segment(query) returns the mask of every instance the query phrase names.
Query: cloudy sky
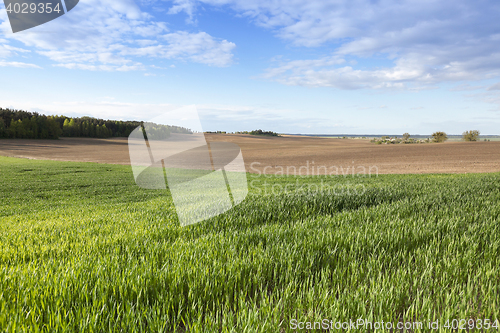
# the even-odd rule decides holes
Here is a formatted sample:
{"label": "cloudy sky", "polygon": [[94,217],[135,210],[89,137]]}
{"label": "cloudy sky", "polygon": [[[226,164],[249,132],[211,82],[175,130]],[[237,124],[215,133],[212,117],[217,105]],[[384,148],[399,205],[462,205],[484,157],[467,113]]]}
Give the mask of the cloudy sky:
{"label": "cloudy sky", "polygon": [[0,106],[52,114],[75,116],[88,115],[101,118],[147,120],[164,112],[186,105],[197,104],[204,129],[234,131],[261,128],[285,133],[338,134],[429,134],[439,129],[456,135],[470,129],[478,129],[484,134],[500,134],[500,2],[496,0],[238,0],[105,0],[82,0],[68,14],[43,25],[13,35],[4,6],[0,3]]}

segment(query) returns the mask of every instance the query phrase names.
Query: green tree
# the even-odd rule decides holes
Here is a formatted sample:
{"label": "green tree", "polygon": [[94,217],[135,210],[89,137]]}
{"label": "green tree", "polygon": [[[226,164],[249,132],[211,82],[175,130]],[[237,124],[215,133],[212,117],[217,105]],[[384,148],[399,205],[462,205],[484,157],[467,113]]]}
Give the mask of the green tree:
{"label": "green tree", "polygon": [[83,121],[82,126],[82,136],[84,137],[88,137],[89,135],[89,128],[88,123],[87,121]]}
{"label": "green tree", "polygon": [[[3,122],[2,133],[0,136],[12,138],[20,138],[22,137],[47,139],[50,137],[55,137],[59,131],[55,128],[49,128],[48,118],[52,118],[57,124],[63,135],[75,137],[83,136],[88,137],[97,137],[96,130],[96,125],[100,126],[99,137],[126,137],[142,123],[138,121],[119,121],[98,119],[89,117],[73,118],[67,117],[63,115],[49,117],[35,113],[19,110],[4,109],[0,107],[0,118]],[[191,133],[189,129],[173,126],[167,126],[172,133]],[[22,127],[19,126],[19,121],[21,121]]]}
{"label": "green tree", "polygon": [[23,118],[21,122],[22,126],[23,138],[32,139],[33,137],[33,132],[31,129],[31,123],[29,118]]}
{"label": "green tree", "polygon": [[62,133],[62,131],[60,127],[58,122],[52,117],[47,117],[47,122],[46,120],[48,132],[48,138],[53,139],[58,139],[59,137]]}
{"label": "green tree", "polygon": [[8,137],[11,138],[20,138],[22,134],[21,131],[21,129],[22,125],[20,120],[18,121],[16,121],[12,120],[8,129]]}
{"label": "green tree", "polygon": [[103,124],[102,129],[103,137],[106,138],[110,137],[111,136],[111,132],[106,126],[106,124]]}
{"label": "green tree", "polygon": [[271,136],[278,136],[278,134],[274,132],[270,131],[264,131],[260,129],[256,130],[254,130],[249,133],[249,134],[254,135]]}
{"label": "green tree", "polygon": [[463,132],[463,136],[462,137],[464,141],[476,141],[479,139],[480,131],[478,130],[470,130],[472,131],[467,131]]}
{"label": "green tree", "polygon": [[77,136],[77,130],[75,120],[74,118],[71,118],[69,123],[70,135],[70,136],[75,137],[73,136]]}
{"label": "green tree", "polygon": [[445,132],[437,131],[439,132],[435,132],[432,134],[433,140],[433,142],[437,142],[438,143],[446,141],[448,138],[447,139],[447,134]]}
{"label": "green tree", "polygon": [[38,139],[39,139],[39,130],[37,120],[38,117],[35,114],[30,120],[30,126],[31,130],[33,133],[33,138]]}
{"label": "green tree", "polygon": [[37,118],[37,122],[39,130],[39,138],[42,139],[48,139],[49,135],[49,132],[47,126],[47,118],[44,116],[42,116]]}
{"label": "green tree", "polygon": [[16,137],[19,138],[26,138],[26,131],[22,120],[20,119],[15,123],[17,123],[16,128]]}
{"label": "green tree", "polygon": [[69,122],[70,122],[68,118],[64,120],[63,127],[63,135],[66,136],[70,136],[70,129]]}
{"label": "green tree", "polygon": [[403,135],[403,139],[404,141],[408,141],[410,137],[410,134],[408,133],[404,133]]}
{"label": "green tree", "polygon": [[0,118],[0,138],[2,138],[6,137],[6,128],[5,123],[3,119],[4,118]]}

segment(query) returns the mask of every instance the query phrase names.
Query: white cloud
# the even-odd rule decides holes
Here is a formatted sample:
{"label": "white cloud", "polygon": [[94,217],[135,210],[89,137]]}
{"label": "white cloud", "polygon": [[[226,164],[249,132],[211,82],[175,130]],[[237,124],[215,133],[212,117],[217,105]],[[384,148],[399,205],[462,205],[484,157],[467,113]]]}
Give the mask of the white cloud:
{"label": "white cloud", "polygon": [[329,117],[314,117],[310,115],[304,117],[303,113],[297,110],[237,105],[219,105],[208,104],[204,105],[197,105],[201,120],[204,130],[214,131],[219,130],[246,131],[260,128],[264,130],[269,130],[290,133],[305,133],[309,132],[324,133],[343,127],[342,120],[336,119],[334,123]]}
{"label": "white cloud", "polygon": [[[236,14],[250,18],[256,24],[270,29],[279,37],[297,46],[314,47],[333,45],[335,49],[332,59],[357,57],[361,64],[349,66],[306,66],[295,60],[276,68],[269,69],[264,76],[288,85],[329,86],[343,89],[394,87],[419,87],[432,85],[442,82],[489,79],[500,75],[500,36],[498,28],[498,17],[500,13],[500,4],[494,0],[475,2],[464,0],[345,0],[323,1],[297,0],[292,1],[274,0],[200,0],[200,2],[217,6],[229,6]],[[369,64],[369,57],[384,57],[394,65],[380,68]]]}
{"label": "white cloud", "polygon": [[163,37],[169,44],[168,57],[176,57],[179,55],[185,55],[195,62],[218,66],[224,66],[230,64],[232,60],[232,55],[231,51],[235,48],[235,44],[225,40],[221,41],[217,41],[211,36],[204,32],[202,32],[195,34],[191,34],[184,32],[178,32],[165,35]]}
{"label": "white cloud", "polygon": [[4,31],[4,39],[0,39],[0,57],[14,56],[14,52],[23,52],[20,48],[15,49],[8,45],[6,39],[19,42],[55,62],[57,66],[90,70],[129,70],[144,69],[140,57],[175,59],[186,60],[216,66],[227,66],[232,62],[234,44],[225,40],[219,40],[203,32],[194,33],[182,32],[169,33],[166,23],[155,22],[149,14],[141,11],[133,0],[113,0],[104,2],[96,0],[82,1],[68,14],[38,27],[15,34],[9,33],[10,27],[5,12],[0,14],[0,31]]}
{"label": "white cloud", "polygon": [[[280,109],[250,106],[246,105],[228,105],[201,104],[196,106],[200,116],[203,129],[208,131],[219,130],[237,131],[250,130],[261,128],[267,130],[292,133],[310,132],[313,128],[315,133],[326,133],[344,126],[342,118],[333,120],[326,117],[322,118],[309,116],[305,117],[302,113],[292,109]],[[184,106],[171,104],[150,104],[132,103],[116,101],[112,96],[99,101],[53,102],[18,101],[4,100],[0,99],[0,105],[48,115],[63,115],[71,117],[77,117],[88,116],[105,119],[122,120],[141,120],[145,121]]]}
{"label": "white cloud", "polygon": [[140,65],[134,65],[130,66],[126,65],[119,66],[99,65],[92,65],[77,63],[67,63],[63,64],[58,64],[53,66],[59,67],[63,67],[69,69],[76,69],[94,71],[128,71],[139,70],[143,68],[143,66],[139,64]]}
{"label": "white cloud", "polygon": [[[263,77],[274,80],[287,85],[296,85],[316,87],[326,86],[341,89],[382,88],[403,88],[403,82],[417,78],[421,73],[418,69],[412,68],[399,68],[367,70],[357,70],[350,66],[334,67],[321,66],[330,62],[326,60],[318,61],[291,61],[281,66],[267,70]],[[337,60],[339,64],[345,61]]]}
{"label": "white cloud", "polygon": [[[395,60],[393,67],[360,69],[349,66],[327,66],[328,61],[324,60],[318,61],[291,61],[275,68],[268,69],[263,77],[289,85],[316,86],[328,86],[343,89],[378,88],[414,88],[419,89],[423,87],[427,88],[442,82],[455,82],[469,80],[477,81],[494,78],[500,76],[500,52],[487,55],[479,55],[475,58],[453,61],[446,61],[453,57],[452,53],[457,51],[453,49],[449,51],[442,51],[440,57],[434,55],[432,51],[417,53],[408,53]],[[331,59],[337,61],[340,65],[339,55],[335,55]]]}
{"label": "white cloud", "polygon": [[[500,5],[496,0],[474,2],[466,0],[336,0],[329,1],[292,0],[172,0],[168,10],[170,14],[186,13],[191,24],[196,20],[197,7],[206,6],[230,9],[234,15],[247,18],[259,26],[267,28],[280,38],[298,47],[314,47],[327,46],[334,49],[332,56],[318,59],[293,60],[267,70],[263,76],[288,85],[329,86],[342,89],[377,88],[397,88],[426,89],[442,82],[477,81],[500,77],[500,34],[498,28]],[[87,0],[81,2],[70,14],[24,33],[5,35],[11,39],[16,39],[62,65],[75,68],[105,69],[141,68],[141,58],[181,59],[213,66],[226,66],[232,63],[234,43],[211,36],[205,32],[168,31],[165,23],[155,22],[131,0],[113,0],[107,1]],[[0,11],[0,29],[9,30],[5,11]],[[371,64],[373,56],[387,60],[384,66]],[[11,56],[13,51],[0,46],[0,57]],[[165,3],[158,0],[140,0],[141,4],[150,5]]]}
{"label": "white cloud", "polygon": [[464,84],[460,84],[450,89],[450,91],[470,91],[482,89],[486,88],[483,86],[474,86],[467,83],[462,83]]}
{"label": "white cloud", "polygon": [[171,104],[145,104],[131,103],[115,101],[112,96],[103,100],[89,101],[62,102],[26,101],[0,100],[0,105],[8,106],[12,108],[42,113],[48,115],[64,115],[72,117],[77,117],[88,116],[105,119],[122,120],[147,120],[166,112],[176,109],[178,106]]}
{"label": "white cloud", "polygon": [[37,65],[28,63],[18,62],[12,62],[0,61],[0,67],[9,67],[28,68],[35,68],[39,69],[42,68]]}
{"label": "white cloud", "polygon": [[488,89],[487,91],[466,95],[466,97],[468,97],[480,102],[486,103],[495,105],[493,109],[490,109],[493,111],[500,112],[500,93],[499,89]]}
{"label": "white cloud", "polygon": [[166,46],[162,44],[134,48],[124,45],[114,45],[119,54],[125,56],[130,55],[142,57],[152,57],[170,59],[188,59],[194,62],[221,67],[231,64],[233,55],[232,52],[236,45],[225,40],[219,41],[205,32],[193,33],[178,31],[180,32],[170,33],[159,36],[159,40],[163,40],[167,42]]}
{"label": "white cloud", "polygon": [[491,86],[487,89],[488,91],[499,90],[500,90],[500,82],[498,83],[497,83]]}
{"label": "white cloud", "polygon": [[15,47],[14,47],[8,44],[8,41],[4,39],[0,39],[0,58],[5,58],[25,53],[29,53],[31,51],[26,49]]}
{"label": "white cloud", "polygon": [[194,13],[196,9],[196,2],[193,0],[173,0],[174,5],[169,9],[168,13],[171,14],[177,14],[181,12],[185,12],[186,13],[188,17],[187,16],[186,22],[191,24],[195,23],[194,17]]}

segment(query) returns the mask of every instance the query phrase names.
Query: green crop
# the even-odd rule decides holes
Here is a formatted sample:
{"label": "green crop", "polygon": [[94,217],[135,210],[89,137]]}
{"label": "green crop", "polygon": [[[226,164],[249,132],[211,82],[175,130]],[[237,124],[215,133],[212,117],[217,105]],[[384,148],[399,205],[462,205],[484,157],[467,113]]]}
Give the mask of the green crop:
{"label": "green crop", "polygon": [[[129,166],[0,158],[0,331],[11,332],[269,332],[291,331],[290,320],[343,322],[360,318],[376,321],[424,321],[454,319],[500,319],[500,174],[434,175],[389,175],[374,177],[259,177],[249,174],[250,193],[243,203],[223,214],[198,224],[180,228],[169,191],[144,190],[135,185]],[[334,193],[321,188],[320,183],[337,187]]]}

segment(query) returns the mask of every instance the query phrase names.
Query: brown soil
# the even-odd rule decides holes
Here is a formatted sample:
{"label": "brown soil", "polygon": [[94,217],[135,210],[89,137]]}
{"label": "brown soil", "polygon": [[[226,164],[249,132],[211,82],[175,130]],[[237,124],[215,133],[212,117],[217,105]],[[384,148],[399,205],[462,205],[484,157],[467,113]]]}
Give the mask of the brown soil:
{"label": "brown soil", "polygon": [[[247,171],[255,173],[280,174],[304,174],[351,174],[354,166],[355,173],[389,174],[428,173],[463,173],[500,172],[500,142],[453,142],[421,144],[401,144],[377,145],[361,139],[340,139],[301,137],[259,137],[243,135],[208,134],[206,140],[233,142],[241,147]],[[25,158],[122,164],[130,164],[126,138],[104,139],[74,138],[63,138],[59,140],[0,140],[0,155]]]}

